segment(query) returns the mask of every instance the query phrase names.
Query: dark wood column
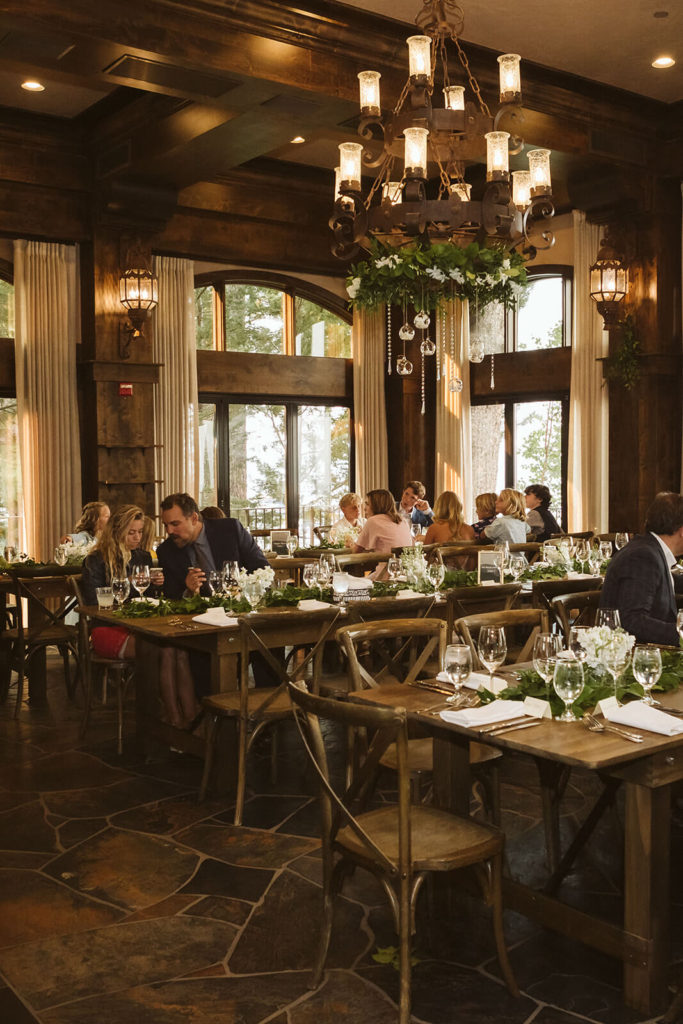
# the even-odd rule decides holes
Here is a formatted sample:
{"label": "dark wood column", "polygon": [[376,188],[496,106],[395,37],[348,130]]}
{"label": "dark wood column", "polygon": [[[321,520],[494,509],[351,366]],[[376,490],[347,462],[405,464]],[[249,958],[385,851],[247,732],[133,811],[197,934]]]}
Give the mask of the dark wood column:
{"label": "dark wood column", "polygon": [[[681,489],[681,434],[682,412],[681,359],[681,248],[680,244],[681,194],[679,180],[662,179],[649,182],[641,194],[643,203],[636,215],[615,223],[616,236],[624,242],[624,250],[629,266],[630,288],[625,311],[634,318],[641,351],[640,376],[634,387],[627,391],[619,381],[609,381],[610,481],[609,518],[610,530],[642,530],[647,508],[658,491]],[[621,329],[610,331],[610,355],[614,354],[622,342]]]}

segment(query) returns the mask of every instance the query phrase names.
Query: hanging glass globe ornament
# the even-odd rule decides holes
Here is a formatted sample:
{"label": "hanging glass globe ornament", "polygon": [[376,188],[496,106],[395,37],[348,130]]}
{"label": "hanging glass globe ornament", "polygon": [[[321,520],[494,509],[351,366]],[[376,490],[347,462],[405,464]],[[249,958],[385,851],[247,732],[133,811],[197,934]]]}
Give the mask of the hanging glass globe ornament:
{"label": "hanging glass globe ornament", "polygon": [[480,342],[470,343],[469,359],[472,363],[481,363],[484,359],[485,354],[483,346]]}
{"label": "hanging glass globe ornament", "polygon": [[397,373],[400,375],[405,376],[412,374],[413,370],[413,365],[405,356],[401,356],[397,361],[396,366]]}
{"label": "hanging glass globe ornament", "polygon": [[404,341],[410,341],[414,338],[415,334],[415,330],[410,323],[406,322],[400,327],[399,332],[399,338]]}
{"label": "hanging glass globe ornament", "polygon": [[425,311],[418,311],[415,316],[413,322],[416,328],[423,330],[428,328],[431,322],[429,314]]}
{"label": "hanging glass globe ornament", "polygon": [[428,356],[434,355],[436,348],[434,341],[429,337],[427,337],[422,340],[420,347],[420,350],[423,355]]}
{"label": "hanging glass globe ornament", "polygon": [[462,392],[463,388],[463,382],[460,378],[454,377],[449,379],[448,384],[448,390],[451,392],[458,393]]}

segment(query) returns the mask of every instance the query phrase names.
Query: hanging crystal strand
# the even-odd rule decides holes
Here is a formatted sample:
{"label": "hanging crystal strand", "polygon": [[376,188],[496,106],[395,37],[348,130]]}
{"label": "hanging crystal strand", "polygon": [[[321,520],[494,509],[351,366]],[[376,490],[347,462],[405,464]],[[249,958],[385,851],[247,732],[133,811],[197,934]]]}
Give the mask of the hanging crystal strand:
{"label": "hanging crystal strand", "polygon": [[387,338],[387,372],[390,376],[392,372],[392,327],[391,308],[390,304],[386,304],[387,326],[386,330]]}
{"label": "hanging crystal strand", "polygon": [[454,298],[452,294],[451,298],[450,321],[450,346],[451,370],[453,373],[455,369],[455,311]]}
{"label": "hanging crystal strand", "polygon": [[421,352],[421,398],[422,396],[421,414],[425,416],[425,357],[424,352]]}
{"label": "hanging crystal strand", "polygon": [[495,378],[494,359],[494,355],[495,354],[491,353],[490,360],[490,389],[493,390],[495,389]]}
{"label": "hanging crystal strand", "polygon": [[446,329],[446,311],[445,304],[442,304],[440,311],[441,315],[441,320],[440,335],[437,339],[436,352],[436,381],[439,382],[441,378],[441,353],[443,348]]}

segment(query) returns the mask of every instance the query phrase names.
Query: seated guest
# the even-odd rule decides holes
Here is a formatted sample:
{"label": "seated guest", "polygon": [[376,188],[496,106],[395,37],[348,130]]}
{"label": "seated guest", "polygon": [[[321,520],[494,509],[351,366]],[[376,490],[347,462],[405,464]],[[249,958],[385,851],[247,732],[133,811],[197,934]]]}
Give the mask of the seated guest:
{"label": "seated guest", "polygon": [[433,520],[433,513],[428,501],[425,499],[426,489],[423,483],[418,480],[413,480],[406,483],[400,502],[397,507],[398,514],[409,524],[416,524],[423,528],[429,527]]}
{"label": "seated guest", "polygon": [[60,543],[89,544],[98,539],[111,514],[109,506],[105,502],[95,501],[84,504],[80,518],[75,527],[73,533],[64,535],[60,539]]}
{"label": "seated guest", "polygon": [[383,553],[390,553],[392,548],[400,546],[411,546],[413,541],[409,526],[396,510],[395,499],[389,490],[375,489],[367,493],[365,503],[366,522],[355,542],[354,552],[375,551]]}
{"label": "seated guest", "polygon": [[347,546],[352,546],[359,534],[365,522],[361,515],[362,507],[362,500],[359,494],[351,492],[343,495],[339,502],[339,507],[342,512],[342,517],[333,524],[329,532],[329,539],[331,543],[343,543]]}
{"label": "seated guest", "polygon": [[464,522],[462,503],[456,494],[451,491],[444,491],[437,497],[434,508],[434,523],[429,526],[425,538],[425,544],[437,543],[442,544],[460,541],[472,541],[476,538],[473,528]]}
{"label": "seated guest", "polygon": [[205,580],[208,571],[221,570],[224,561],[238,561],[240,567],[250,570],[268,567],[268,562],[259,546],[238,520],[227,517],[203,521],[196,502],[188,493],[177,493],[167,496],[161,503],[162,519],[168,538],[157,548],[157,558],[165,574],[164,591],[167,597],[176,598],[199,593],[208,597],[212,592]]}
{"label": "seated guest", "polygon": [[554,534],[558,534],[562,532],[561,528],[549,509],[552,499],[547,485],[529,485],[524,491],[526,508],[528,509],[527,516],[527,522],[530,528],[531,540],[540,542],[548,540]]}
{"label": "seated guest", "polygon": [[482,532],[487,526],[493,522],[496,516],[496,508],[497,494],[494,492],[485,492],[475,497],[475,504],[478,521],[474,523],[472,527],[476,539],[479,540]]}
{"label": "seated guest", "polygon": [[510,543],[525,543],[529,527],[526,521],[524,498],[520,492],[509,487],[501,491],[496,501],[495,508],[498,517],[482,531],[481,539],[485,541],[491,541],[495,543],[506,541]]}
{"label": "seated guest", "polygon": [[202,520],[211,519],[222,519],[226,518],[225,514],[222,509],[217,506],[207,506],[201,509],[200,513]]}
{"label": "seated guest", "polygon": [[675,593],[683,593],[683,576],[672,571],[678,557],[683,555],[683,495],[671,492],[660,492],[647,510],[644,534],[635,536],[613,556],[608,567],[600,597],[600,606],[618,609],[623,628],[635,636],[637,642],[680,646],[676,627],[677,609]]}

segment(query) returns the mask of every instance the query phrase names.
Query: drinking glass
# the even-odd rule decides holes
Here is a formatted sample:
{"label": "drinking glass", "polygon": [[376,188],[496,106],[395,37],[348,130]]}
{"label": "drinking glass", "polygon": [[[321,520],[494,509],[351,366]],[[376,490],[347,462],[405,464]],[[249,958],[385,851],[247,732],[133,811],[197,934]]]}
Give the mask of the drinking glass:
{"label": "drinking glass", "polygon": [[634,677],[642,685],[644,692],[643,703],[650,704],[655,704],[651,694],[652,689],[661,676],[662,670],[662,660],[659,648],[645,645],[637,645],[634,650],[632,658],[632,668]]}
{"label": "drinking glass", "polygon": [[302,577],[304,585],[309,588],[313,588],[317,585],[318,577],[318,567],[317,563],[307,563],[304,567]]}
{"label": "drinking glass", "polygon": [[349,589],[350,581],[348,574],[344,572],[334,572],[332,582],[334,595],[342,602]]}
{"label": "drinking glass", "polygon": [[576,558],[584,565],[589,560],[590,546],[586,539],[580,539],[576,542],[575,551]]}
{"label": "drinking glass", "polygon": [[527,558],[522,554],[511,554],[509,561],[509,571],[516,582],[528,567]]}
{"label": "drinking glass", "polygon": [[570,628],[568,649],[572,651],[577,660],[581,662],[585,662],[587,657],[587,651],[582,643],[582,639],[586,634],[586,630],[590,627],[584,626],[573,626]]}
{"label": "drinking glass", "polygon": [[536,637],[533,650],[533,664],[536,671],[543,679],[546,685],[546,691],[549,696],[549,683],[553,677],[556,660],[561,648],[561,639],[559,635],[548,633],[539,633]]}
{"label": "drinking glass", "polygon": [[142,599],[145,592],[150,585],[150,569],[148,565],[136,565],[133,570],[132,577],[132,584],[138,592]]}
{"label": "drinking glass", "polygon": [[454,688],[454,695],[446,699],[449,703],[453,703],[459,695],[463,684],[470,675],[472,666],[471,650],[469,646],[464,644],[451,644],[446,647],[444,662],[444,670]]}
{"label": "drinking glass", "polygon": [[603,560],[599,548],[591,547],[589,551],[588,560],[590,571],[593,576],[596,576],[600,574],[600,570]]}
{"label": "drinking glass", "polygon": [[619,640],[615,639],[609,641],[600,651],[600,658],[601,662],[613,678],[615,694],[618,700],[617,691],[617,686],[619,677],[628,663],[629,657],[629,652]]}
{"label": "drinking glass", "polygon": [[611,629],[618,629],[621,625],[620,617],[618,609],[612,608],[598,608],[596,616],[596,626],[605,626]]}
{"label": "drinking glass", "polygon": [[122,607],[127,599],[130,592],[130,582],[128,578],[124,576],[125,577],[113,577],[111,583],[112,592],[117,604],[117,607]]}
{"label": "drinking glass", "polygon": [[629,534],[626,532],[616,532],[615,535],[614,544],[617,550],[621,550],[629,541]]}
{"label": "drinking glass", "polygon": [[256,579],[248,577],[242,586],[242,593],[253,611],[260,602],[262,594],[262,590],[260,582]]}
{"label": "drinking glass", "polygon": [[432,586],[435,594],[436,594],[444,580],[445,574],[445,568],[442,562],[432,562],[427,566],[426,573],[427,579]]}
{"label": "drinking glass", "polygon": [[414,539],[420,538],[422,535],[422,526],[418,523],[411,523],[411,528],[410,526],[411,534]]}
{"label": "drinking glass", "polygon": [[612,546],[612,542],[608,540],[602,540],[599,545],[599,550],[603,561],[607,561],[611,558],[613,549]]}
{"label": "drinking glass", "polygon": [[234,586],[238,582],[239,576],[239,562],[235,560],[223,561],[222,570],[224,585],[226,589],[230,586]]}
{"label": "drinking glass", "polygon": [[558,654],[553,675],[553,686],[557,695],[563,702],[565,711],[555,720],[563,722],[572,722],[577,721],[577,717],[571,709],[571,705],[576,701],[581,694],[584,686],[583,665],[574,655],[572,651],[563,651]]}
{"label": "drinking glass", "polygon": [[390,556],[387,562],[387,574],[390,580],[395,580],[400,576],[402,571],[402,564],[400,559],[396,556]]}
{"label": "drinking glass", "polygon": [[336,560],[335,555],[331,552],[324,552],[320,557],[319,562],[321,570],[321,575],[322,577],[323,566],[327,566],[327,582],[329,583],[336,569]]}
{"label": "drinking glass", "polygon": [[503,664],[507,653],[507,648],[504,627],[485,626],[480,629],[477,646],[480,660],[489,673],[489,682],[491,689],[495,670]]}
{"label": "drinking glass", "polygon": [[101,609],[109,609],[113,607],[114,597],[111,587],[96,587],[96,594],[98,606]]}
{"label": "drinking glass", "polygon": [[221,572],[214,570],[208,572],[207,577],[207,583],[213,595],[221,592],[223,587],[223,576]]}
{"label": "drinking glass", "polygon": [[502,556],[502,566],[504,571],[508,564],[510,558],[509,541],[501,541],[494,544],[494,551],[500,552]]}
{"label": "drinking glass", "polygon": [[66,564],[68,556],[67,553],[67,548],[65,544],[60,544],[56,546],[54,553],[54,560],[57,565],[62,566]]}

